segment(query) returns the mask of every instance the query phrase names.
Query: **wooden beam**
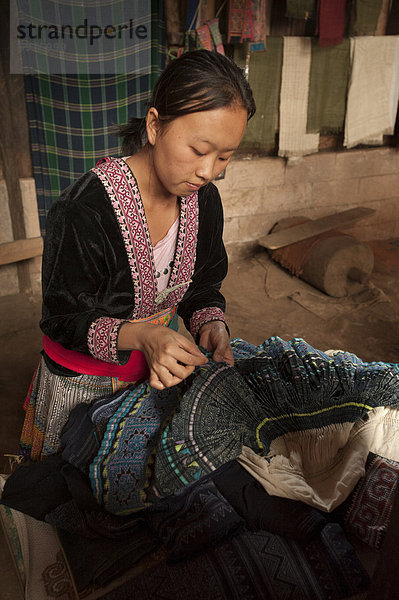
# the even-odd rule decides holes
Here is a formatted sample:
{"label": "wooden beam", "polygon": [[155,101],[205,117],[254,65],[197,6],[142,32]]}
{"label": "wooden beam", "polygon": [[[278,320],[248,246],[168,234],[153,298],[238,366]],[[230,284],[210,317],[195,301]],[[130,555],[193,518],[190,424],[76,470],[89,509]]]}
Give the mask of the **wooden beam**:
{"label": "wooden beam", "polygon": [[10,264],[39,256],[43,253],[43,237],[37,237],[35,238],[31,238],[4,243],[0,244],[0,265]]}
{"label": "wooden beam", "polygon": [[304,223],[272,233],[257,241],[258,243],[268,249],[273,250],[304,240],[332,229],[341,228],[349,225],[356,221],[372,214],[376,211],[366,207],[358,207],[313,220],[310,220]]}

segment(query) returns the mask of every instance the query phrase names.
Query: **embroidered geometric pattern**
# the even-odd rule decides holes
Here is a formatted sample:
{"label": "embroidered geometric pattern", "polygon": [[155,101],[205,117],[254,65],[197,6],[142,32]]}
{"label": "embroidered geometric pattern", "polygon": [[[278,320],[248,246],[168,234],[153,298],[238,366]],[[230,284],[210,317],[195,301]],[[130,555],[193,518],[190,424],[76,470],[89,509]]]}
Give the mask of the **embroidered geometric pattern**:
{"label": "embroidered geometric pattern", "polygon": [[118,358],[117,345],[118,333],[120,326],[125,322],[125,320],[108,317],[100,317],[91,324],[89,328],[87,341],[90,353],[97,359],[108,362],[119,364]]}
{"label": "embroidered geometric pattern", "polygon": [[103,184],[112,204],[121,232],[124,241],[134,287],[134,307],[131,318],[138,319],[146,317],[161,309],[175,306],[182,298],[187,289],[194,270],[198,229],[198,196],[197,192],[180,199],[180,219],[174,263],[170,279],[170,287],[182,283],[188,284],[170,293],[160,305],[155,304],[156,294],[156,272],[151,241],[143,204],[137,183],[132,172],[126,162],[122,159],[117,158],[107,160],[97,165],[92,171],[97,174]]}
{"label": "embroidered geometric pattern", "polygon": [[398,489],[399,469],[399,463],[377,455],[367,470],[365,475],[359,482],[355,490],[351,504],[345,519],[347,530],[373,548],[379,549],[383,540],[389,521],[393,503]]}
{"label": "embroidered geometric pattern", "polygon": [[76,597],[73,585],[63,553],[61,551],[56,554],[56,562],[48,566],[41,574],[47,597],[50,598],[64,600],[74,600]]}
{"label": "embroidered geometric pattern", "polygon": [[190,320],[190,330],[191,334],[195,337],[203,325],[208,322],[217,320],[225,323],[225,319],[223,311],[219,308],[215,307],[208,307],[194,312]]}
{"label": "embroidered geometric pattern", "polygon": [[150,473],[150,462],[165,421],[178,405],[180,398],[177,386],[160,391],[155,390],[146,381],[132,390],[124,399],[122,404],[110,419],[99,450],[89,469],[92,491],[98,502],[103,504],[108,511],[117,514],[125,514],[146,507],[146,490]]}
{"label": "embroidered geometric pattern", "polygon": [[137,184],[127,164],[121,159],[112,159],[103,162],[93,169],[102,182],[109,197],[115,213],[122,235],[126,250],[134,287],[134,307],[131,318],[136,319],[144,317],[154,312],[154,300],[156,288],[151,243],[148,230],[146,226],[144,209]]}
{"label": "embroidered geometric pattern", "polygon": [[[179,410],[167,424],[158,443],[154,471],[154,487],[160,496],[172,494],[201,476],[209,473],[223,464],[240,456],[243,445],[267,457],[273,440],[290,432],[329,427],[333,424],[354,423],[364,418],[370,410],[378,406],[399,408],[399,365],[384,363],[366,363],[351,353],[340,352],[332,358],[298,338],[288,342],[273,336],[254,350],[242,340],[232,340],[231,344],[235,360],[235,366],[210,361],[196,370],[196,375],[179,405]],[[253,358],[238,359],[237,350],[241,356],[247,347]]]}
{"label": "embroidered geometric pattern", "polygon": [[172,562],[163,561],[150,570],[126,581],[121,586],[107,594],[104,600],[129,600],[134,597],[143,600],[158,598],[165,600],[181,600],[189,598],[193,600],[230,600],[234,599],[247,600],[271,599],[298,600],[312,599],[323,600],[342,600],[358,594],[367,588],[369,581],[368,575],[339,525],[330,522],[324,529],[322,534],[305,545],[265,531],[244,532],[215,544],[187,559]]}

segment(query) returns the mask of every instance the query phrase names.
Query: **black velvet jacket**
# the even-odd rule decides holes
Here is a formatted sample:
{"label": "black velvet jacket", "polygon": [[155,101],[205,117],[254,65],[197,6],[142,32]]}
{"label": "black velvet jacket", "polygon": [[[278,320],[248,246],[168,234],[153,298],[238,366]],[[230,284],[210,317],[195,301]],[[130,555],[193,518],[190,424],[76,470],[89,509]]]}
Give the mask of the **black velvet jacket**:
{"label": "black velvet jacket", "polygon": [[196,193],[180,199],[180,220],[175,256],[168,287],[173,289],[164,299],[157,297],[155,270],[151,242],[142,202],[136,181],[130,169],[123,159],[107,159],[68,187],[51,209],[48,216],[43,259],[43,311],[40,325],[43,332],[52,340],[58,342],[68,349],[79,351],[109,362],[124,364],[129,356],[129,352],[117,352],[117,339],[119,327],[128,320],[145,318],[169,307],[178,305],[178,314],[182,317],[187,328],[195,336],[203,324],[211,320],[224,320],[225,301],[219,290],[227,271],[227,257],[222,239],[223,225],[223,211],[218,189],[210,183]]}

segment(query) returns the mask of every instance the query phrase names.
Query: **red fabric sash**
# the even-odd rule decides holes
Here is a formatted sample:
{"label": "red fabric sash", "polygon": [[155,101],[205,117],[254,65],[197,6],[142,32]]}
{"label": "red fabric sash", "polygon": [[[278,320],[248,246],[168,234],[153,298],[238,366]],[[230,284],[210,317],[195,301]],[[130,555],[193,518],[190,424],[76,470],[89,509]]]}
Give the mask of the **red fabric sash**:
{"label": "red fabric sash", "polygon": [[[106,362],[80,352],[66,349],[60,344],[51,340],[48,336],[43,335],[43,348],[46,354],[53,360],[60,365],[81,374],[114,377],[118,378],[122,381],[136,382],[148,378],[149,374],[149,369],[144,355],[141,351],[133,350],[127,363],[123,365],[119,365]],[[176,311],[175,307],[146,319],[142,319],[135,322],[146,322],[169,326]]]}

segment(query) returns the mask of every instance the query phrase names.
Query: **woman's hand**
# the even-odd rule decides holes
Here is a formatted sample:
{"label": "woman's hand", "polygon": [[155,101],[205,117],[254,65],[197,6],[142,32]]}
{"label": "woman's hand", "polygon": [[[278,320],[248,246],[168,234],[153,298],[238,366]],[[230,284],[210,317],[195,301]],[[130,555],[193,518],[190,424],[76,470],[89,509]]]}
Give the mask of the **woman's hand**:
{"label": "woman's hand", "polygon": [[130,350],[134,349],[142,351],[145,355],[150,371],[149,384],[160,391],[179,383],[193,372],[196,366],[206,364],[208,360],[194,343],[168,327],[146,323],[139,324],[131,323],[125,323],[120,329],[117,347],[121,350]]}
{"label": "woman's hand", "polygon": [[226,362],[233,366],[234,364],[234,359],[229,336],[226,327],[222,321],[211,321],[202,326],[199,333],[199,345],[205,348],[213,353],[213,360],[217,362]]}

